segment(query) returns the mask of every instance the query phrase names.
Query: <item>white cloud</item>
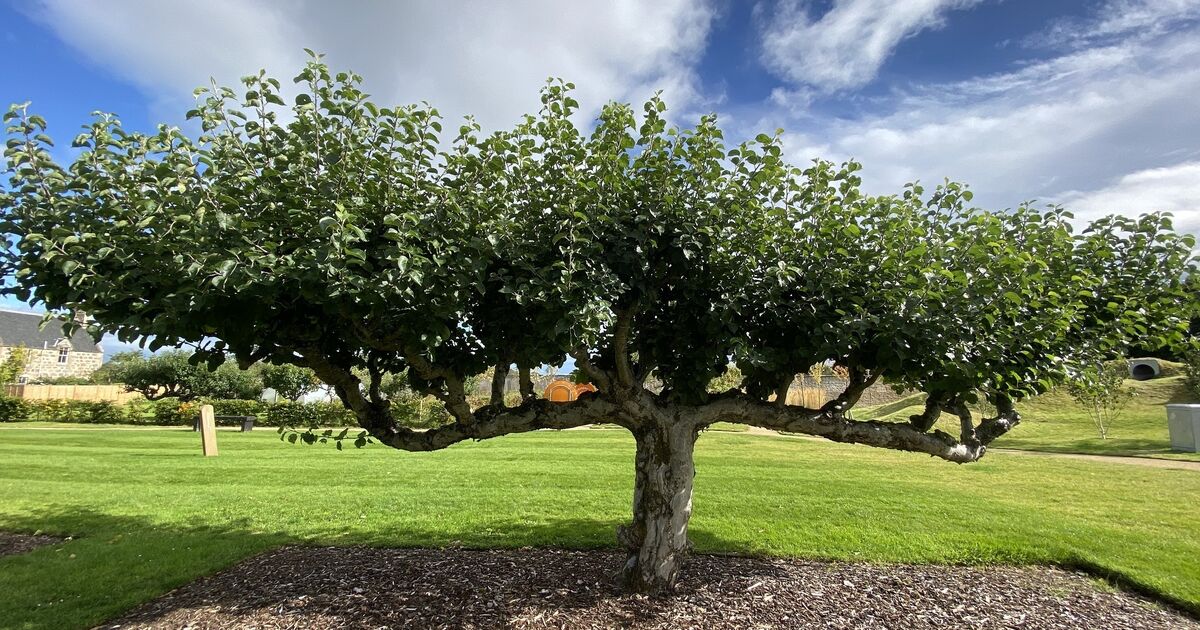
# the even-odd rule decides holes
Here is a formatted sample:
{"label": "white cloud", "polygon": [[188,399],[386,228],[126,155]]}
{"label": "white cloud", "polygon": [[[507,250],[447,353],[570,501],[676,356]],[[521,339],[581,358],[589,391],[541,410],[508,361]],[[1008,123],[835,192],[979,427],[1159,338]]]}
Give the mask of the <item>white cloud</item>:
{"label": "white cloud", "polygon": [[763,60],[767,67],[787,80],[830,90],[858,87],[870,82],[901,41],[922,31],[942,26],[945,12],[978,4],[978,0],[907,0],[903,2],[888,0],[836,0],[832,8],[817,20],[810,18],[808,4],[795,0],[782,0],[774,9],[759,12],[763,25]]}
{"label": "white cloud", "polygon": [[[1200,113],[1194,98],[1200,91],[1200,27],[1190,27],[1143,41],[1134,39],[1078,50],[1027,65],[1015,71],[946,84],[927,85],[887,98],[879,105],[886,112],[854,119],[833,119],[810,114],[800,116],[770,105],[753,126],[761,129],[786,128],[792,131],[786,138],[789,156],[799,164],[817,156],[838,160],[854,157],[865,164],[864,185],[876,193],[898,192],[904,183],[918,179],[930,186],[946,177],[971,184],[979,205],[995,208],[1011,207],[1025,200],[1061,201],[1069,205],[1095,201],[1081,193],[1144,183],[1138,188],[1155,207],[1178,208],[1187,196],[1168,191],[1153,196],[1150,181],[1127,176],[1200,160]],[[1181,190],[1188,186],[1187,169],[1170,181]],[[1148,204],[1125,204],[1124,212],[1139,212]],[[1196,223],[1186,218],[1180,226],[1196,230]],[[1191,181],[1192,190],[1200,189],[1200,180]],[[1117,199],[1112,191],[1102,199]]]}
{"label": "white cloud", "polygon": [[1191,232],[1200,232],[1200,161],[1191,161],[1164,167],[1142,170],[1122,176],[1108,185],[1094,191],[1070,191],[1062,194],[1056,201],[1072,208],[1078,218],[1088,220],[1111,214],[1136,214],[1154,211],[1168,211],[1174,215],[1176,230]]}
{"label": "white cloud", "polygon": [[95,4],[78,0],[44,0],[34,14],[82,53],[141,87],[156,103],[154,115],[179,115],[190,104],[191,90],[213,76],[227,84],[262,67],[279,78],[291,78],[304,62],[303,47],[325,52],[332,67],[354,70],[366,78],[366,87],[380,103],[395,104],[428,100],[450,119],[474,113],[486,127],[505,126],[538,106],[538,91],[548,76],[560,76],[579,85],[578,100],[593,112],[607,99],[636,100],[647,97],[653,89],[663,88],[673,103],[684,105],[699,98],[691,65],[702,52],[713,12],[706,3],[672,0],[653,2],[564,3],[547,0],[512,2],[432,1],[400,3],[354,3],[212,0],[202,3],[169,3],[152,0],[122,0]]}

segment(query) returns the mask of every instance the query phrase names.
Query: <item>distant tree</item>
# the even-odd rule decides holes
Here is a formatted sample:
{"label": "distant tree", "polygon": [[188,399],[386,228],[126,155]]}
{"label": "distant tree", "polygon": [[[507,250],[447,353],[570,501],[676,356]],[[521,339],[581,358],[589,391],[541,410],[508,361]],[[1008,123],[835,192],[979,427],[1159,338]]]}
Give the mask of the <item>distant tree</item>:
{"label": "distant tree", "polygon": [[1124,360],[1104,362],[1083,366],[1072,370],[1066,381],[1067,391],[1079,405],[1085,409],[1093,422],[1101,439],[1106,439],[1110,429],[1133,394],[1132,390],[1123,384],[1129,369]]}
{"label": "distant tree", "polygon": [[7,356],[3,362],[0,362],[0,384],[8,384],[17,382],[20,376],[25,373],[31,359],[30,351],[24,346],[11,347]]}
{"label": "distant tree", "polygon": [[145,355],[139,351],[125,351],[115,353],[95,371],[91,375],[92,382],[98,384],[118,384],[123,383],[123,374],[130,365],[145,361]]}
{"label": "distant tree", "polygon": [[311,369],[290,364],[283,364],[277,365],[267,364],[262,366],[260,373],[263,387],[274,389],[279,396],[289,400],[295,401],[312,392],[320,385],[320,381]]}
{"label": "distant tree", "polygon": [[[370,101],[351,72],[334,75],[316,58],[296,78],[299,92],[286,113],[278,82],[262,73],[244,78],[244,89],[199,89],[196,138],[165,124],[152,134],[126,132],[114,115],[103,114],[75,141],[74,163],[63,168],[50,155],[44,120],[17,105],[8,113],[10,186],[3,191],[1,227],[15,238],[3,268],[16,284],[5,292],[64,313],[87,310],[101,331],[126,339],[149,334],[161,345],[195,345],[197,357],[218,366],[230,351],[244,367],[263,360],[311,368],[356,415],[368,438],[401,450],[426,451],[507,434],[607,422],[624,427],[635,436],[633,521],[618,534],[629,555],[622,574],[632,589],[654,593],[672,588],[687,549],[696,441],[705,427],[723,420],[972,463],[1020,421],[1012,401],[1048,390],[1066,379],[1069,367],[1121,353],[1131,337],[1168,343],[1187,327],[1178,307],[1195,240],[1173,233],[1168,214],[1104,218],[1076,236],[1069,214],[1057,207],[990,212],[969,206],[971,191],[950,181],[930,191],[912,184],[897,195],[871,196],[861,191],[858,163],[786,164],[778,131],[729,147],[712,115],[687,130],[669,126],[658,96],[646,103],[639,118],[629,105],[608,104],[584,131],[576,125],[571,85],[553,81],[543,90],[541,112],[488,136],[469,118],[446,143],[437,111],[426,106],[380,107]],[[879,378],[927,393],[925,411],[906,422],[854,420],[846,414]],[[427,431],[414,430],[382,389],[388,375],[406,371],[412,390],[439,398],[451,420]],[[569,356],[599,390],[564,405],[537,398],[529,372],[537,365],[562,365]],[[847,367],[846,391],[817,409],[786,403],[796,374],[825,361]],[[491,403],[475,408],[468,401],[468,383],[493,366]],[[741,386],[713,394],[707,386],[726,371],[731,358],[742,374]],[[502,395],[510,365],[518,371],[521,402],[511,407]],[[961,418],[957,437],[932,427],[943,409]],[[981,419],[969,407],[983,396],[997,412]],[[322,436],[307,432],[290,436],[311,443]]]}
{"label": "distant tree", "polygon": [[173,396],[187,402],[202,397],[229,399],[255,399],[262,395],[263,383],[254,371],[240,370],[235,364],[227,363],[211,370],[205,363],[191,361],[191,353],[177,350],[163,352],[146,357],[137,352],[114,355],[113,367],[105,373],[103,378],[124,384],[126,390],[139,392],[150,401]]}

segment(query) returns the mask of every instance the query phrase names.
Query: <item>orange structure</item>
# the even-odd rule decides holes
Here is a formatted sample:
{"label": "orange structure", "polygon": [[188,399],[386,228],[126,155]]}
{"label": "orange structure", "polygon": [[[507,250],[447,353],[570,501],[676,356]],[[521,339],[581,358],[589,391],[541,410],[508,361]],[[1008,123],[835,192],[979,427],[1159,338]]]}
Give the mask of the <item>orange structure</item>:
{"label": "orange structure", "polygon": [[568,402],[576,400],[579,396],[586,392],[594,392],[598,390],[590,383],[573,383],[567,380],[555,380],[548,384],[543,394],[543,397],[553,402]]}

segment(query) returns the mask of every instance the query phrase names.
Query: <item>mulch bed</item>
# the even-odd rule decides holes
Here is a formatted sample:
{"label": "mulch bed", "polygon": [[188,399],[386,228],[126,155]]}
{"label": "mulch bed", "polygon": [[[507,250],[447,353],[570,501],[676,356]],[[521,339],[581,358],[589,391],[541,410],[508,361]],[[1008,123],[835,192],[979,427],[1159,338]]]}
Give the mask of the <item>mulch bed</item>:
{"label": "mulch bed", "polygon": [[5,532],[0,532],[0,556],[26,553],[38,547],[62,542],[64,538],[37,534],[30,535]]}
{"label": "mulch bed", "polygon": [[1048,568],[906,566],[808,562],[701,555],[690,557],[677,594],[671,598],[651,598],[621,593],[611,577],[624,558],[613,552],[530,550],[495,551],[289,547],[263,554],[221,573],[197,581],[138,608],[104,628],[706,628],[1089,628],[1200,628],[1200,623],[1131,594],[1100,588],[1086,575]]}

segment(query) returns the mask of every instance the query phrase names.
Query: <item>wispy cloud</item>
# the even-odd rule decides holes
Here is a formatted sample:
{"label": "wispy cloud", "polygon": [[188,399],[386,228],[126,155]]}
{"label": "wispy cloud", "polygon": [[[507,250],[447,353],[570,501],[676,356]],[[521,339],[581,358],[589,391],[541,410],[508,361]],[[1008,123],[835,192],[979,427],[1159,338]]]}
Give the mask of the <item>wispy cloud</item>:
{"label": "wispy cloud", "polygon": [[812,19],[810,4],[799,0],[782,0],[772,7],[760,7],[759,15],[762,25],[763,60],[766,66],[786,80],[827,90],[838,90],[862,86],[873,79],[881,66],[903,40],[925,30],[942,26],[946,12],[978,4],[978,0],[908,0],[901,2],[886,0],[836,0],[832,8],[818,19]]}
{"label": "wispy cloud", "polygon": [[1024,40],[1027,45],[1076,48],[1101,44],[1117,39],[1133,37],[1141,39],[1152,38],[1177,29],[1181,23],[1200,21],[1200,0],[1107,0],[1091,15],[1057,20]]}
{"label": "wispy cloud", "polygon": [[331,65],[355,70],[367,78],[367,89],[383,104],[429,101],[450,118],[474,113],[485,126],[508,125],[537,106],[538,90],[548,76],[561,76],[579,85],[579,100],[593,111],[609,99],[641,99],[661,88],[680,106],[699,98],[692,66],[702,53],[714,11],[704,2],[665,0],[656,2],[564,3],[546,0],[494,3],[455,1],[394,3],[356,3],[351,11],[339,3],[214,0],[202,3],[166,3],[153,0],[117,0],[100,4],[75,0],[44,0],[34,14],[71,46],[140,87],[158,104],[155,116],[185,112],[193,88],[214,76],[225,84],[263,67],[280,78],[289,77],[304,63],[302,47],[328,52]]}

